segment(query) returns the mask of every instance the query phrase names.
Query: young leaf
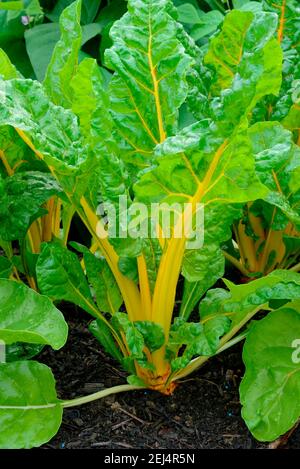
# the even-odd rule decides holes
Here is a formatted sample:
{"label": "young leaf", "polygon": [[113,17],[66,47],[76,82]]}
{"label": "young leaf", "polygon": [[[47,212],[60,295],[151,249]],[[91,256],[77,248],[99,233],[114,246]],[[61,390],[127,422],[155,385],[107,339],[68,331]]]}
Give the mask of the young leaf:
{"label": "young leaf", "polygon": [[237,330],[249,320],[255,313],[261,309],[268,308],[270,300],[294,300],[300,297],[300,275],[294,272],[282,270],[276,270],[266,276],[252,281],[247,284],[235,285],[231,282],[225,279],[224,281],[230,292],[220,289],[210,291],[206,298],[200,302],[200,314],[201,320],[206,320],[207,317],[214,317],[217,315],[227,315],[231,320],[231,330]]}
{"label": "young leaf", "polygon": [[94,290],[98,307],[101,312],[107,312],[113,315],[114,313],[118,311],[123,302],[117,283],[105,259],[103,258],[98,258],[88,251],[85,251],[84,256],[84,261],[88,279]]}
{"label": "young leaf", "polygon": [[11,344],[17,342],[24,342],[36,344],[49,344],[55,349],[61,348],[65,343],[67,339],[68,327],[61,313],[52,303],[47,297],[40,295],[31,289],[22,284],[10,280],[0,279],[0,338],[7,344]]}
{"label": "young leaf", "polygon": [[72,77],[71,86],[73,92],[72,101],[72,110],[79,118],[81,127],[84,135],[89,136],[91,131],[92,119],[93,114],[99,106],[99,101],[102,102],[103,90],[103,79],[98,65],[96,61],[92,59],[86,58],[79,65],[76,74]]}
{"label": "young leaf", "polygon": [[143,336],[134,325],[128,318],[127,314],[123,313],[116,313],[113,317],[112,323],[117,325],[117,328],[124,332],[126,336],[126,341],[131,354],[130,357],[132,359],[138,359],[142,360],[144,357],[143,350],[145,345]]}
{"label": "young leaf", "polygon": [[256,323],[250,328],[243,351],[243,358],[246,368],[246,372],[240,387],[241,402],[243,406],[242,415],[254,437],[260,441],[272,441],[288,431],[298,420],[300,415],[300,405],[297,397],[300,391],[300,375],[299,354],[296,349],[299,345],[300,331],[300,316],[298,312],[288,306],[273,312],[265,318]]}
{"label": "young leaf", "polygon": [[97,310],[93,302],[88,284],[77,256],[67,249],[63,247],[58,243],[52,244],[44,244],[36,266],[36,271],[38,283],[41,292],[49,296],[54,300],[62,300],[69,301],[79,306],[95,317],[95,310]]}
{"label": "young leaf", "polygon": [[57,433],[62,421],[62,408],[57,398],[55,387],[55,381],[51,370],[46,366],[37,362],[30,361],[28,362],[18,362],[6,364],[0,364],[0,424],[1,428],[0,437],[0,448],[5,449],[16,449],[37,447],[47,442]]}
{"label": "young leaf", "polygon": [[71,107],[72,99],[72,91],[70,82],[76,71],[78,63],[78,55],[81,45],[82,35],[80,23],[81,5],[81,0],[77,0],[64,10],[60,18],[61,38],[56,46],[50,63],[47,70],[44,82],[44,86],[48,94],[54,103],[69,108]]}
{"label": "young leaf", "polygon": [[109,328],[103,321],[98,320],[92,321],[89,325],[89,331],[93,334],[103,347],[105,351],[111,355],[114,358],[121,363],[124,357],[117,346]]}
{"label": "young leaf", "polygon": [[220,315],[208,321],[203,321],[203,323],[190,323],[186,322],[181,318],[177,319],[171,329],[168,345],[169,351],[175,353],[184,345],[186,346],[182,355],[172,360],[171,364],[173,372],[185,367],[194,356],[211,356],[215,354],[219,346],[220,339],[230,328],[230,319],[225,316]]}
{"label": "young leaf", "polygon": [[155,323],[151,321],[134,321],[134,325],[136,328],[142,335],[144,339],[145,345],[149,350],[150,352],[154,352],[156,350],[160,349],[163,345],[165,341],[164,331],[160,325]]}

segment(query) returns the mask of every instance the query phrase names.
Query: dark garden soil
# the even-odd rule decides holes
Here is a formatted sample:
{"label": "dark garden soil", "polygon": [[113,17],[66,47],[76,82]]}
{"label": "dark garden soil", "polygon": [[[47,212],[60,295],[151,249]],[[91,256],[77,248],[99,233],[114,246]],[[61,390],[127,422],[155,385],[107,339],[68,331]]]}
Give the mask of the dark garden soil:
{"label": "dark garden soil", "polygon": [[[241,408],[239,401],[238,386],[243,373],[240,345],[213,359],[200,370],[182,383],[170,398],[151,391],[137,391],[108,397],[102,400],[76,408],[65,409],[62,427],[56,437],[43,447],[59,449],[86,448],[127,449],[133,448],[156,449],[240,448],[244,449],[263,448],[267,446],[256,442],[249,433],[240,415]],[[100,390],[104,388],[126,383],[126,376],[114,361],[102,352],[97,342],[87,330],[88,317],[78,312],[68,313],[66,317],[70,326],[70,333],[68,343],[62,350],[54,352],[47,347],[38,359],[51,367],[56,378],[58,391],[61,398],[73,398]],[[300,428],[297,429],[284,448],[300,448]]]}

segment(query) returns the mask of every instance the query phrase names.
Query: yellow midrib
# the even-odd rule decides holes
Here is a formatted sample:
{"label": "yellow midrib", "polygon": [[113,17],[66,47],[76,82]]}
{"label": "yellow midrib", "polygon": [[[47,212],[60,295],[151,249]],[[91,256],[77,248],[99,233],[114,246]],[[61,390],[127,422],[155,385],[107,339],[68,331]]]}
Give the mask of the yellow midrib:
{"label": "yellow midrib", "polygon": [[154,95],[157,114],[157,118],[159,130],[160,138],[160,144],[166,139],[166,134],[164,128],[160,99],[159,92],[159,83],[157,79],[155,66],[153,65],[152,52],[152,34],[151,23],[149,19],[149,36],[148,51],[147,55],[148,55],[149,66],[154,88]]}
{"label": "yellow midrib", "polygon": [[285,16],[286,0],[284,0],[282,1],[282,5],[280,8],[281,11],[279,24],[278,33],[278,39],[280,43],[282,42],[284,29]]}
{"label": "yellow midrib", "polygon": [[[173,298],[184,255],[186,238],[172,238],[169,242],[168,247],[162,256],[154,292],[153,300],[152,317],[154,321],[160,323],[163,327],[165,332],[166,340],[168,339],[171,316],[173,311],[172,307],[174,299]],[[211,181],[220,159],[228,144],[227,138],[216,152],[205,176],[202,182],[200,183],[196,192],[192,199],[193,209],[193,214],[196,209]]]}
{"label": "yellow midrib", "polygon": [[[152,302],[150,286],[148,273],[145,258],[142,253],[137,259],[139,279],[139,283],[141,298],[142,306],[143,312],[142,310],[142,315],[144,315],[146,320],[151,320]],[[140,319],[144,319],[142,316]]]}

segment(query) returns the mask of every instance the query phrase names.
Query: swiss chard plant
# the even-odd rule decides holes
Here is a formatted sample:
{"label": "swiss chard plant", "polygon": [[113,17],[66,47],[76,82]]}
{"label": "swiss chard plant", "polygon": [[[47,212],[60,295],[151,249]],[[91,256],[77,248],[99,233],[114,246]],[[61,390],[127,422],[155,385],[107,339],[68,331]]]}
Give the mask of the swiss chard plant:
{"label": "swiss chard plant", "polygon": [[[48,167],[36,157],[34,153],[23,141],[12,127],[6,126],[0,129],[0,195],[1,202],[0,215],[0,246],[3,254],[0,258],[1,277],[13,278],[19,281],[24,281],[37,291],[37,285],[35,271],[35,264],[43,242],[48,242],[55,238],[67,238],[70,223],[66,223],[66,208],[64,218],[65,233],[60,232],[62,203],[58,196],[61,192],[60,187],[49,171]],[[6,54],[2,51],[0,55],[2,78],[9,79],[22,77],[10,63]]]}
{"label": "swiss chard plant", "polygon": [[[257,172],[261,179],[269,188],[270,192],[266,198],[246,205],[243,212],[243,217],[235,223],[233,228],[235,246],[231,245],[225,255],[243,274],[248,279],[267,274],[276,268],[291,268],[297,271],[299,267],[300,242],[299,233],[299,185],[294,182],[297,178],[296,174],[299,170],[299,151],[297,147],[300,143],[300,110],[299,103],[300,81],[299,54],[300,50],[299,33],[299,21],[300,15],[299,2],[292,0],[274,2],[270,0],[264,0],[260,5],[261,9],[278,13],[278,25],[275,33],[275,37],[281,45],[283,56],[283,76],[281,88],[277,96],[269,95],[262,98],[253,109],[251,123],[263,121],[270,123],[269,127],[265,127],[260,130],[260,134],[253,135],[253,147],[255,155]],[[262,176],[261,167],[266,163],[269,167],[269,174]],[[290,135],[279,126],[274,127],[274,122],[280,122],[284,128],[290,131]],[[213,58],[210,63],[214,62]]]}
{"label": "swiss chard plant", "polygon": [[[18,135],[47,171],[47,175],[58,188],[58,195],[80,218],[91,235],[87,246],[71,241],[68,248],[59,235],[54,241],[44,240],[35,265],[38,288],[42,295],[11,279],[0,279],[0,339],[7,343],[47,344],[57,349],[65,344],[67,328],[62,316],[50,300],[72,302],[94,317],[89,328],[106,351],[112,355],[129,374],[128,383],[69,401],[57,398],[54,379],[50,369],[36,361],[17,361],[0,364],[0,447],[35,447],[50,439],[60,427],[63,408],[81,404],[115,393],[143,387],[171,394],[180,380],[204,364],[208,359],[247,337],[244,352],[246,372],[241,388],[244,419],[252,432],[259,440],[270,440],[288,430],[299,418],[299,404],[293,397],[299,386],[299,366],[294,356],[294,345],[300,334],[299,300],[300,296],[300,274],[285,270],[277,270],[248,284],[236,285],[224,279],[224,288],[209,289],[223,276],[225,262],[222,247],[231,237],[231,224],[241,216],[245,204],[276,197],[269,179],[277,137],[281,141],[287,163],[284,184],[297,190],[298,152],[289,133],[276,122],[250,122],[253,111],[266,96],[280,94],[282,73],[282,52],[277,38],[278,16],[272,12],[234,11],[227,14],[221,32],[211,40],[208,51],[204,56],[176,19],[176,11],[169,0],[132,0],[128,2],[128,11],[111,29],[112,46],[105,54],[106,66],[115,72],[107,85],[95,60],[88,58],[78,64],[81,32],[80,21],[81,0],[77,0],[61,14],[61,38],[55,49],[43,83],[14,77],[0,80],[0,125]],[[200,118],[186,126],[181,115],[187,104]],[[198,319],[189,320],[193,306],[201,297]],[[265,318],[247,328],[248,324],[259,311],[265,312]],[[210,79],[212,92],[204,93]],[[206,68],[210,62],[216,71]]]}

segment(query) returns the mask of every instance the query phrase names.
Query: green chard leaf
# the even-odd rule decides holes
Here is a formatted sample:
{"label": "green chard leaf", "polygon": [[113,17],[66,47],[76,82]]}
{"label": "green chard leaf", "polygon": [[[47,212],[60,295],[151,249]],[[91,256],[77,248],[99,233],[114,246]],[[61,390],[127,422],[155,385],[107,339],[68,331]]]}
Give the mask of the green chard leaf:
{"label": "green chard leaf", "polygon": [[[275,31],[277,26],[277,14],[261,12],[255,15],[251,12],[234,10],[225,17],[223,25],[222,32],[210,41],[209,49],[204,61],[215,68],[216,72],[214,83],[211,90],[214,94],[218,94],[222,90],[230,87],[236,74],[240,73],[245,76],[247,69],[250,71],[251,64],[257,65],[257,58],[263,55],[265,59],[264,67],[265,67],[257,86],[257,94],[261,94],[261,97],[267,94],[275,94],[279,92],[281,81],[282,52],[278,43],[273,37]],[[261,71],[257,69],[257,73],[261,74]],[[276,57],[273,55],[276,50]]]}
{"label": "green chard leaf", "polygon": [[0,448],[5,449],[27,449],[40,446],[48,441],[57,433],[62,421],[62,414],[63,410],[56,395],[55,386],[55,381],[51,370],[46,366],[34,361],[26,361],[6,364],[0,364],[0,423],[1,427],[0,438]]}
{"label": "green chard leaf", "polygon": [[1,256],[0,257],[0,278],[6,278],[8,279],[12,273],[13,269],[13,266],[11,262],[8,258]]}
{"label": "green chard leaf", "polygon": [[123,302],[123,300],[115,279],[110,269],[106,260],[102,257],[98,258],[89,251],[85,251],[84,256],[84,263],[88,279],[94,291],[98,307],[100,311],[112,314],[118,311]]}
{"label": "green chard leaf", "polygon": [[[72,110],[79,118],[82,132],[87,138],[91,136],[92,128],[96,119],[94,115],[97,111],[102,114],[102,120],[109,111],[104,107],[108,105],[108,100],[104,92],[104,80],[100,68],[97,64],[96,60],[89,58],[85,58],[78,66],[76,73],[71,80],[72,98]],[[103,102],[103,108],[101,105]],[[103,127],[103,121],[101,123]]]}
{"label": "green chard leaf", "polygon": [[63,300],[72,302],[82,308],[89,313],[94,316],[97,309],[94,305],[89,287],[83,271],[79,261],[77,255],[61,245],[58,243],[42,244],[42,250],[37,262],[36,269],[37,278],[39,287],[42,293],[47,295],[54,300]]}
{"label": "green chard leaf", "polygon": [[171,361],[173,371],[177,371],[187,366],[194,356],[212,356],[224,345],[237,334],[242,327],[250,321],[255,314],[261,310],[269,310],[271,306],[276,307],[275,302],[278,302],[277,308],[292,299],[292,306],[299,299],[300,291],[300,274],[282,270],[277,270],[263,278],[255,280],[247,284],[235,285],[231,282],[223,279],[230,291],[218,288],[209,291],[199,305],[200,323],[188,323],[184,317],[176,318],[171,328],[167,351]]}
{"label": "green chard leaf", "polygon": [[0,178],[0,237],[4,240],[10,241],[24,238],[31,223],[42,214],[47,212],[40,207],[51,197],[60,193],[61,189],[54,178],[50,174],[32,171],[16,173],[5,179]]}
{"label": "green chard leaf", "polygon": [[6,363],[9,363],[19,361],[29,360],[41,353],[45,346],[44,344],[30,344],[23,342],[17,342],[6,346],[5,349]]}
{"label": "green chard leaf", "polygon": [[7,344],[12,344],[16,342],[25,342],[35,344],[50,344],[55,350],[60,348],[66,343],[68,329],[67,325],[61,313],[52,303],[48,298],[39,294],[22,284],[10,280],[0,279],[0,339]]}
{"label": "green chard leaf", "polygon": [[175,20],[170,16],[171,4],[170,0],[142,0],[138,2],[131,0],[128,4],[128,12],[118,21],[114,24],[110,31],[110,35],[113,42],[112,48],[106,51],[105,57],[107,66],[116,71],[109,85],[110,107],[114,122],[122,139],[122,158],[140,168],[147,166],[151,160],[153,149],[155,145],[176,132],[178,111],[187,94],[186,73],[191,64],[191,59],[185,52],[183,47],[177,38],[177,32],[178,26]]}
{"label": "green chard leaf", "polygon": [[99,320],[96,320],[91,322],[89,326],[89,330],[99,342],[103,347],[105,351],[122,364],[124,358],[122,354],[117,346],[110,329],[104,322]]}
{"label": "green chard leaf", "polygon": [[[300,151],[298,146],[293,143],[293,135],[279,124],[275,122],[266,122],[262,123],[258,123],[249,128],[249,134],[251,141],[256,163],[256,171],[262,183],[268,187],[270,191],[264,199],[267,203],[280,209],[286,217],[286,224],[290,221],[295,225],[300,227],[300,220],[298,207],[299,203],[300,189]],[[277,224],[276,214],[271,215],[273,225]]]}
{"label": "green chard leaf", "polygon": [[[136,360],[142,367],[147,368],[153,371],[153,365],[149,363],[144,351],[145,346],[151,352],[158,350],[164,343],[165,339],[163,330],[161,326],[151,321],[139,321],[131,322],[128,318],[127,314],[123,313],[116,313],[112,319],[112,325],[118,330],[125,333],[127,343],[130,353],[129,361]],[[126,359],[122,361],[126,367]]]}
{"label": "green chard leaf", "polygon": [[128,315],[125,313],[117,313],[112,317],[112,322],[113,326],[115,325],[117,329],[125,333],[126,337],[126,341],[130,352],[130,358],[132,359],[143,360],[144,356],[143,350],[145,346],[144,338],[142,334],[128,318]]}
{"label": "green chard leaf", "polygon": [[299,4],[297,0],[278,0],[274,2],[271,0],[264,0],[262,3],[265,10],[270,11],[278,15],[278,24],[275,36],[281,46],[283,53],[283,67],[282,74],[283,76],[282,85],[278,96],[269,96],[261,100],[253,111],[253,122],[265,120],[281,121],[287,129],[299,132],[300,124],[300,115],[298,103],[300,71],[299,61],[300,43],[300,37]]}
{"label": "green chard leaf", "polygon": [[75,195],[79,200],[86,188],[93,174],[92,169],[97,162],[89,158],[86,146],[79,128],[76,116],[71,111],[52,105],[41,84],[35,81],[18,79],[18,80],[0,81],[0,125],[9,125],[17,129],[24,139],[35,152],[38,158],[43,159],[52,169],[66,193]]}
{"label": "green chard leaf", "polygon": [[81,45],[82,34],[80,24],[81,0],[77,0],[64,10],[60,18],[61,37],[54,50],[50,64],[49,64],[44,82],[44,86],[48,94],[54,103],[69,108],[71,107],[72,99],[72,90],[70,82],[76,71],[78,63],[78,55]]}
{"label": "green chard leaf", "polygon": [[10,176],[14,173],[22,171],[47,171],[46,165],[37,160],[33,152],[20,137],[15,130],[15,129],[9,126],[0,127],[0,173],[3,178]]}
{"label": "green chard leaf", "polygon": [[135,321],[134,324],[135,328],[141,333],[144,339],[145,345],[151,353],[161,348],[165,341],[164,333],[162,328],[160,325],[150,321]]}
{"label": "green chard leaf", "polygon": [[231,330],[237,330],[243,326],[255,313],[261,309],[269,309],[269,302],[275,300],[285,300],[285,301],[298,299],[300,294],[300,274],[294,272],[282,270],[276,270],[262,278],[254,280],[246,284],[236,285],[228,280],[223,279],[230,292],[220,289],[211,290],[207,295],[200,303],[199,309],[201,320],[209,318],[214,318],[220,315],[225,315],[231,319]]}
{"label": "green chard leaf", "polygon": [[300,320],[299,307],[296,311],[287,304],[285,307],[273,312],[268,316],[252,325],[247,336],[243,352],[243,359],[246,367],[246,371],[240,387],[241,402],[243,406],[242,415],[249,429],[256,439],[260,441],[272,441],[288,431],[299,420],[300,410],[298,397],[300,390],[300,372],[299,355],[300,333]]}
{"label": "green chard leaf", "polygon": [[201,323],[185,322],[185,320],[177,317],[170,331],[170,336],[168,344],[167,353],[171,353],[171,357],[177,353],[184,344],[185,348],[182,354],[171,361],[172,370],[177,371],[187,366],[193,357],[198,356],[211,356],[215,354],[219,346],[220,338],[229,331],[231,322],[229,318],[220,315],[208,321],[204,321]]}

